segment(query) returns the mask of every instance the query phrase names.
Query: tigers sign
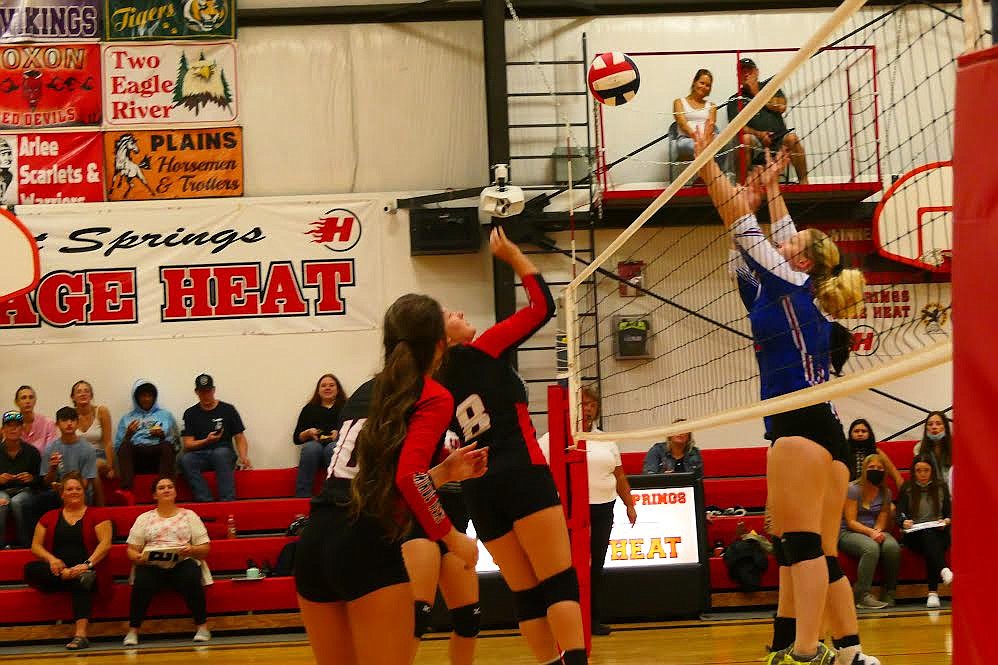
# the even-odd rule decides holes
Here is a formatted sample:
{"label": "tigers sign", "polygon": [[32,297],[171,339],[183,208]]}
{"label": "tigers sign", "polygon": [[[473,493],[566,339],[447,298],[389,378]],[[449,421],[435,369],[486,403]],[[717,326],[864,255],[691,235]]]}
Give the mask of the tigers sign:
{"label": "tigers sign", "polygon": [[105,0],[105,41],[187,40],[194,39],[232,39],[236,38],[235,0]]}
{"label": "tigers sign", "polygon": [[243,192],[243,161],[242,130],[238,127],[180,130],[105,132],[104,137],[104,150],[107,179],[107,197],[108,201],[226,197],[242,196]]}

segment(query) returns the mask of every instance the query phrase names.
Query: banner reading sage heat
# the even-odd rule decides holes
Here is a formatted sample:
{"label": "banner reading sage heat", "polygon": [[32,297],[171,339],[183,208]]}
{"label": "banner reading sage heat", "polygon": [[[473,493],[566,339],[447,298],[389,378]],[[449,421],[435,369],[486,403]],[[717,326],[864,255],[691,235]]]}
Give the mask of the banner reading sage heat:
{"label": "banner reading sage heat", "polygon": [[103,171],[103,144],[99,131],[84,132],[0,134],[0,203],[7,205],[24,205],[58,203],[104,202]]}
{"label": "banner reading sage heat", "polygon": [[86,44],[46,44],[12,45],[0,47],[0,128],[27,130],[42,128],[81,125],[99,125],[101,121],[101,76],[99,43]]}
{"label": "banner reading sage heat", "polygon": [[102,33],[101,29],[99,0],[5,0],[0,8],[0,42],[73,40],[88,39],[99,39]]}
{"label": "banner reading sage heat", "polygon": [[32,292],[0,302],[0,346],[84,341],[375,330],[384,310],[382,238],[389,223],[384,201],[346,196],[322,197],[191,201],[183,206],[162,202],[144,202],[131,205],[35,206],[19,209],[20,220],[38,239],[42,278]]}
{"label": "banner reading sage heat", "polygon": [[233,122],[238,116],[235,41],[206,43],[108,44],[103,45],[104,81],[104,119],[106,127],[193,124],[225,124]]}
{"label": "banner reading sage heat", "polygon": [[200,39],[232,39],[236,37],[235,0],[105,0],[105,37],[107,41],[126,41]]}
{"label": "banner reading sage heat", "polygon": [[242,129],[237,127],[203,129],[108,132],[104,133],[104,150],[108,184],[108,201],[130,200],[234,197],[243,195],[243,160]]}

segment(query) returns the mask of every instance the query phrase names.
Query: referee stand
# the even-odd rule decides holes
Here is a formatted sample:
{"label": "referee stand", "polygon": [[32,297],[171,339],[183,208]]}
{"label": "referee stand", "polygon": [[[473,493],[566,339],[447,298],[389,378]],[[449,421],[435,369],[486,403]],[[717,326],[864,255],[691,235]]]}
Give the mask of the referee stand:
{"label": "referee stand", "polygon": [[590,551],[589,493],[586,461],[586,442],[581,440],[573,443],[570,426],[567,387],[560,385],[549,385],[548,392],[549,463],[566,517],[569,534],[573,565],[576,570],[579,582],[582,619],[587,653],[591,653],[591,610]]}

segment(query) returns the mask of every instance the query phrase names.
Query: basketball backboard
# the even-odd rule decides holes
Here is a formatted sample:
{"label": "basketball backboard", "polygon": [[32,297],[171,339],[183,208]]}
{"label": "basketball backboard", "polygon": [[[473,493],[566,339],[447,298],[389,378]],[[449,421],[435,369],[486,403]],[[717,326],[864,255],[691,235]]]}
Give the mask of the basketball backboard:
{"label": "basketball backboard", "polygon": [[953,171],[951,161],[926,164],[905,173],[886,191],[874,214],[873,235],[878,252],[884,257],[919,268],[936,272],[949,272],[952,261],[952,245]]}
{"label": "basketball backboard", "polygon": [[0,273],[0,300],[6,300],[20,295],[33,289],[39,280],[40,272],[38,249],[33,236],[15,215],[0,207],[0,262],[4,266]]}

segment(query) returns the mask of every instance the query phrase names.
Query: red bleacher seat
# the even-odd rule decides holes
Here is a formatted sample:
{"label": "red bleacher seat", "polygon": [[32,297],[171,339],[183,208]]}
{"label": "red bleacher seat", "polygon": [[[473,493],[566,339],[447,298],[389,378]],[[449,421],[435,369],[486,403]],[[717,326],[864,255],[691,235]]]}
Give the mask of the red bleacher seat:
{"label": "red bleacher seat", "polygon": [[646,453],[642,452],[622,452],[621,455],[622,466],[626,474],[637,475],[642,474],[643,461]]}
{"label": "red bleacher seat", "polygon": [[[238,499],[260,499],[293,497],[295,493],[295,481],[298,468],[284,468],[282,469],[258,469],[260,470],[235,471],[236,495]],[[153,482],[158,478],[155,474],[140,474],[135,476],[133,486],[130,492],[136,502],[147,504],[153,502],[151,491]],[[177,483],[177,491],[178,501],[191,501],[193,497],[186,481],[180,476]],[[204,472],[204,477],[212,492],[217,496],[217,485],[214,472]],[[117,478],[106,483],[109,497],[120,489]]]}
{"label": "red bleacher seat", "polygon": [[757,477],[755,478],[730,478],[718,479],[708,478],[704,480],[705,504],[723,508],[741,506],[747,509],[756,510],[764,508],[766,503],[767,489],[765,477]]}
{"label": "red bleacher seat", "polygon": [[768,446],[748,447],[724,449],[711,449],[701,450],[704,465],[705,477],[716,478],[765,476]]}

